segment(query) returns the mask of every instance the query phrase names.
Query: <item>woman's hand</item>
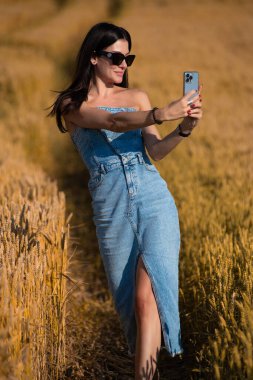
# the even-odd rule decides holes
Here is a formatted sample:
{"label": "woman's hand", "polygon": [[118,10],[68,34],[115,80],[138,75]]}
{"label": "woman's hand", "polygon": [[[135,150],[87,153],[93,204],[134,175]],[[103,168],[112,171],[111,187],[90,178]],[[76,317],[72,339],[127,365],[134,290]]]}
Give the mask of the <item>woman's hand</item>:
{"label": "woman's hand", "polygon": [[163,114],[163,120],[175,120],[189,115],[189,111],[193,111],[189,103],[189,100],[193,94],[197,94],[191,99],[191,103],[195,104],[197,108],[200,102],[199,99],[199,92],[195,93],[197,91],[193,90],[186,94],[181,98],[177,100],[172,102],[166,106],[161,110]]}
{"label": "woman's hand", "polygon": [[197,126],[198,122],[202,117],[203,116],[202,107],[202,97],[200,93],[202,88],[202,84],[201,87],[199,89],[199,100],[190,104],[191,109],[187,112],[188,115],[183,120],[180,124],[183,132],[191,132],[193,128],[195,128]]}

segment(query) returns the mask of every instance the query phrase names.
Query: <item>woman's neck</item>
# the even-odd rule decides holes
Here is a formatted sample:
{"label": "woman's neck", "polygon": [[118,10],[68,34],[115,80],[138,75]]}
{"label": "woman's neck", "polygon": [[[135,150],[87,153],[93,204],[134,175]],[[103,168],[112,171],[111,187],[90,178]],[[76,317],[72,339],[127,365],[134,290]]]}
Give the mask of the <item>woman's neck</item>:
{"label": "woman's neck", "polygon": [[96,98],[105,99],[111,96],[115,91],[115,87],[114,83],[106,83],[103,81],[98,77],[95,80],[91,81],[91,84],[89,90],[89,96],[93,97],[91,98]]}

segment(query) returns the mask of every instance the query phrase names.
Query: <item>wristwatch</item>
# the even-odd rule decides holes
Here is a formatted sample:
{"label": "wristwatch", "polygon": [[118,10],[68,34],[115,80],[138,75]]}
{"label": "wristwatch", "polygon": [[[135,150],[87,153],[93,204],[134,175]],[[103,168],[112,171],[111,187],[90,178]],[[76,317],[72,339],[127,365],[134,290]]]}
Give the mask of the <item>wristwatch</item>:
{"label": "wristwatch", "polygon": [[191,133],[191,132],[186,133],[182,131],[181,124],[178,125],[179,130],[178,135],[182,136],[183,137],[187,137],[192,134]]}
{"label": "wristwatch", "polygon": [[151,110],[153,118],[155,123],[160,125],[161,124],[163,123],[163,120],[158,120],[155,116],[155,110],[159,109],[157,108],[159,107],[155,107]]}

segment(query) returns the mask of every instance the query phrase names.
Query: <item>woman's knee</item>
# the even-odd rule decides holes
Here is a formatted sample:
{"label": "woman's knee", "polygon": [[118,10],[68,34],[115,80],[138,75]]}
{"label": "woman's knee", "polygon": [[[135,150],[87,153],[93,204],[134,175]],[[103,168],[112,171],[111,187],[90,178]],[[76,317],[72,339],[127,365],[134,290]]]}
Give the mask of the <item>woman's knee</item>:
{"label": "woman's knee", "polygon": [[154,314],[155,300],[150,279],[147,272],[142,260],[140,256],[137,268],[136,279],[135,305],[135,309],[136,315],[139,319],[148,318],[151,313]]}
{"label": "woman's knee", "polygon": [[152,291],[147,294],[146,292],[143,294],[139,293],[135,298],[135,309],[136,317],[140,320],[148,318],[152,315],[154,315],[154,311],[155,301]]}

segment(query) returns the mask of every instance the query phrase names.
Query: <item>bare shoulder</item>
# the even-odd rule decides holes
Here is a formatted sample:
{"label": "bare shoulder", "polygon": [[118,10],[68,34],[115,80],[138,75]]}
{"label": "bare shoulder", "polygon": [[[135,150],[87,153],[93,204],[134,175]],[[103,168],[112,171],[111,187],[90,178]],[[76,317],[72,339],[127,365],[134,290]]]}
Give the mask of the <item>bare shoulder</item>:
{"label": "bare shoulder", "polygon": [[135,99],[135,103],[137,104],[139,110],[150,110],[151,108],[151,106],[148,94],[145,90],[141,89],[132,89],[132,99]]}
{"label": "bare shoulder", "polygon": [[128,89],[130,88],[126,89],[125,90],[125,94],[124,94],[127,101],[127,103],[132,105],[139,110],[147,110],[151,109],[151,107],[148,95],[146,91],[142,89],[138,88],[134,88]]}
{"label": "bare shoulder", "polygon": [[[143,137],[144,139],[144,143],[147,149],[149,154],[152,159],[156,160],[155,147],[156,144],[160,141],[161,141],[161,136],[157,128],[154,124],[146,127],[141,128]],[[149,111],[153,108],[150,101],[149,97],[146,91],[142,89],[136,89],[135,92],[135,100],[138,105],[138,110],[141,111]]]}

